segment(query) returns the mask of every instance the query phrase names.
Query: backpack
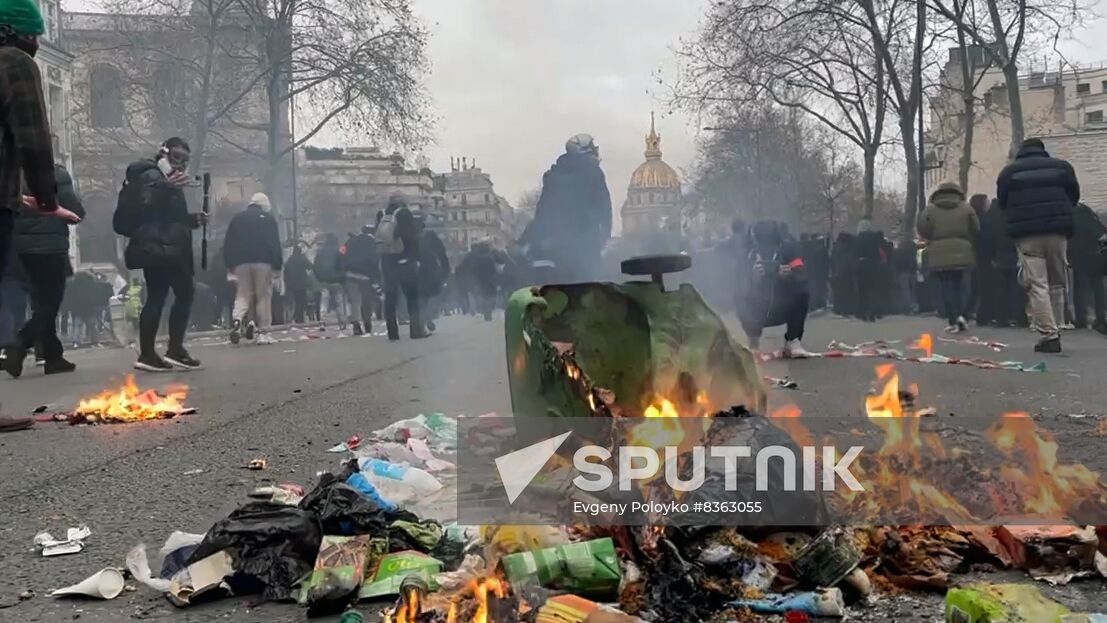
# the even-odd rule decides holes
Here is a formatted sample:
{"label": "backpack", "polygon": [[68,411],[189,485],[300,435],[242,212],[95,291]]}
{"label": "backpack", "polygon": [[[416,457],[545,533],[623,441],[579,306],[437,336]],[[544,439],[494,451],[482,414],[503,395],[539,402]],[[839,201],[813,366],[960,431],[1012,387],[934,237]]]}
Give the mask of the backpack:
{"label": "backpack", "polygon": [[123,183],[118,195],[117,204],[113,216],[112,222],[115,233],[128,238],[133,236],[141,223],[144,207],[142,200],[141,184],[137,179],[132,180],[129,176]]}
{"label": "backpack", "polygon": [[384,215],[377,227],[376,234],[376,242],[379,253],[390,255],[396,255],[404,252],[404,246],[403,241],[397,236],[397,226],[394,214]]}

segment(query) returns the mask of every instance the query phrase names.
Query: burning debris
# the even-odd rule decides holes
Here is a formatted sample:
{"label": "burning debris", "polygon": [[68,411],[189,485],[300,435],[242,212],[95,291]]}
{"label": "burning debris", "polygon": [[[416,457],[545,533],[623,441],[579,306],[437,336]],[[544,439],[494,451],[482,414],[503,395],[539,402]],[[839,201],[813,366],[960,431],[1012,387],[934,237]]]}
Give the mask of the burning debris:
{"label": "burning debris", "polygon": [[188,393],[187,385],[177,384],[169,386],[164,394],[152,389],[140,390],[133,375],[128,375],[123,385],[116,389],[105,390],[95,397],[80,400],[79,404],[67,417],[69,424],[107,424],[122,423],[171,418],[192,413],[196,410],[183,405]]}

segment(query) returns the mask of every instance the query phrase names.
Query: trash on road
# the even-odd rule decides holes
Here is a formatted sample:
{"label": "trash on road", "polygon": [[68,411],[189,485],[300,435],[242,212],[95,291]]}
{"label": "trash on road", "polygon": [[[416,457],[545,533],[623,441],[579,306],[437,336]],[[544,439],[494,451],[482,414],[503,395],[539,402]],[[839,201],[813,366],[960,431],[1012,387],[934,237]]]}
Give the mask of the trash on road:
{"label": "trash on road", "polygon": [[439,480],[426,471],[416,467],[393,463],[379,459],[365,459],[358,462],[359,468],[370,483],[386,498],[398,502],[405,502],[412,501],[439,491],[443,486]]}
{"label": "trash on road", "polygon": [[1022,621],[1040,623],[1059,623],[1063,615],[1069,614],[1069,609],[1043,595],[1037,587],[1029,584],[988,584],[984,583],[961,588],[952,588],[947,592],[945,602],[945,623],[1007,623],[1015,621]]}
{"label": "trash on road", "polygon": [[505,577],[515,587],[533,586],[567,591],[577,594],[604,597],[612,597],[617,590],[621,579],[621,572],[613,541],[609,537],[595,540],[575,543],[539,550],[507,555],[500,562]]}
{"label": "trash on road", "polygon": [[415,576],[423,580],[431,590],[438,590],[438,585],[435,577],[443,570],[442,562],[428,555],[417,551],[401,551],[387,554],[381,557],[360,590],[360,599],[370,599],[383,596],[399,595],[401,586],[406,578]]}
{"label": "trash on road", "polygon": [[1076,577],[1087,577],[1100,573],[1097,564],[1099,541],[1094,527],[1054,526],[1018,526],[1002,526],[997,532],[997,538],[1008,550],[1015,566],[1027,570],[1033,578],[1043,580],[1055,585],[1066,584]]}
{"label": "trash on road", "polygon": [[770,386],[779,389],[788,389],[793,390],[799,388],[799,384],[788,377],[776,378],[778,377],[765,376],[764,379]]}
{"label": "trash on road", "polygon": [[54,597],[75,596],[84,596],[107,600],[113,599],[123,592],[125,584],[124,576],[118,569],[109,567],[104,569],[76,584],[56,590],[49,594]]}
{"label": "trash on road", "polygon": [[340,611],[352,601],[356,601],[359,589],[363,580],[367,562],[371,555],[372,544],[370,535],[359,536],[324,536],[322,540],[314,568],[303,584],[299,601],[308,605],[309,616]]}
{"label": "trash on road", "polygon": [[747,608],[755,613],[766,614],[784,614],[788,612],[799,611],[811,616],[824,617],[841,617],[845,615],[845,604],[842,592],[837,588],[829,588],[813,591],[796,593],[787,595],[779,594],[768,594],[761,598],[736,600],[729,605],[738,608]]}
{"label": "trash on road", "polygon": [[257,471],[261,471],[268,468],[268,460],[264,458],[257,458],[249,461],[245,466],[246,469]]}
{"label": "trash on road", "polygon": [[91,530],[86,526],[81,526],[67,529],[66,539],[55,539],[49,532],[41,532],[35,535],[33,543],[40,550],[42,557],[49,557],[79,553],[84,550],[84,542],[91,534]]}

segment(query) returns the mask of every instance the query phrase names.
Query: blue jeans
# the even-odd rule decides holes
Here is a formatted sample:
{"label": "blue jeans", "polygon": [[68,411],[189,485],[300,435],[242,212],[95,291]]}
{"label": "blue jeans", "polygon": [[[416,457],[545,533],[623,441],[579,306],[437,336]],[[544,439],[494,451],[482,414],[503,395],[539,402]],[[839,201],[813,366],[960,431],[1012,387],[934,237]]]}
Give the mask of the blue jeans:
{"label": "blue jeans", "polygon": [[0,284],[0,329],[0,346],[6,346],[13,343],[16,331],[23,326],[26,320],[27,302],[27,295],[24,289],[12,281],[5,281]]}

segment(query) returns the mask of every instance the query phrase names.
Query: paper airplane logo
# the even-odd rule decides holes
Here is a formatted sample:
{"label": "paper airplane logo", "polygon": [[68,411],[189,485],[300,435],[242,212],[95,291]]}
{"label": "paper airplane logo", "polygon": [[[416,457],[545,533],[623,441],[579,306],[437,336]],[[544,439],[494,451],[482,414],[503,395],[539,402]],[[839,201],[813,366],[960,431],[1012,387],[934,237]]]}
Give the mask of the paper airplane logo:
{"label": "paper airplane logo", "polygon": [[542,441],[502,456],[495,459],[496,466],[507,495],[510,505],[514,503],[549,460],[572,433],[571,431]]}

